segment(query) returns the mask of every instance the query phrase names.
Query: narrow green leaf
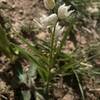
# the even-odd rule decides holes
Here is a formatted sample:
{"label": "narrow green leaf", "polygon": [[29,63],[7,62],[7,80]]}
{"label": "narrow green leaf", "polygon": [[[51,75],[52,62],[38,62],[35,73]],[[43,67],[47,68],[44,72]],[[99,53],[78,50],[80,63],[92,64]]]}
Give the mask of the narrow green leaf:
{"label": "narrow green leaf", "polygon": [[0,24],[0,51],[4,52],[7,56],[11,56],[11,54],[12,54],[10,50],[10,46],[9,41],[6,35],[6,32],[2,26]]}
{"label": "narrow green leaf", "polygon": [[80,82],[80,80],[76,71],[73,71],[75,75],[78,82],[79,88],[81,93],[82,99],[82,100],[86,100],[85,97],[84,92],[82,86]]}

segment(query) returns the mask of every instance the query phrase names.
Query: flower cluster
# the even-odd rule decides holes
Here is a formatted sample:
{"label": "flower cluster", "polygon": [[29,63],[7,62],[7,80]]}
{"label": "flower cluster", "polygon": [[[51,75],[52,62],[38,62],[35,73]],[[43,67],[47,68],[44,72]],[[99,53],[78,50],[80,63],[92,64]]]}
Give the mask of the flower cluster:
{"label": "flower cluster", "polygon": [[[57,13],[58,14],[54,13],[48,16],[43,15],[40,19],[39,23],[38,21],[34,20],[37,25],[37,27],[44,29],[45,28],[50,28],[55,26],[55,33],[59,33],[60,34],[64,31],[65,27],[60,26],[58,22],[58,19],[63,20],[69,17],[74,11],[75,10],[70,10],[70,6],[71,8],[70,4],[69,6],[67,6],[64,4],[62,4],[58,9]],[[44,0],[44,4],[45,8],[50,10],[54,8],[56,3],[55,4],[55,0]]]}
{"label": "flower cluster", "polygon": [[[65,19],[69,16],[70,16],[71,13],[75,11],[73,10],[69,10],[71,6],[69,6],[71,5],[67,6],[64,4],[62,5],[58,8],[58,14],[56,14],[56,13],[51,15],[46,18],[42,19],[42,25],[43,23],[46,27],[48,24],[48,26],[52,24],[53,25],[55,25],[57,21],[57,19]],[[44,0],[44,4],[45,8],[49,9],[53,9],[55,6],[55,0]]]}

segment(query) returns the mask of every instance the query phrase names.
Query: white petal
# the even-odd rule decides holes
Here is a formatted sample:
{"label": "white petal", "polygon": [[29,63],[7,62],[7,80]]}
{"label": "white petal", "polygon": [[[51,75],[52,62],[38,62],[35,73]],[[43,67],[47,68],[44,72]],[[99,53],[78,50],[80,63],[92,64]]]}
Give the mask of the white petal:
{"label": "white petal", "polygon": [[42,24],[46,27],[50,26],[54,26],[56,23],[58,19],[57,15],[55,14],[53,14],[49,16],[42,20]]}
{"label": "white petal", "polygon": [[66,18],[71,15],[72,12],[73,14],[74,10],[69,10],[71,11],[67,11],[65,14]]}
{"label": "white petal", "polygon": [[64,19],[65,15],[64,16],[65,11],[66,7],[65,9],[65,4],[61,5],[58,9],[58,16],[60,19]]}
{"label": "white petal", "polygon": [[70,9],[71,5],[67,6],[66,7],[67,11]]}
{"label": "white petal", "polygon": [[64,32],[65,28],[65,27],[60,26],[59,23],[57,23],[55,31],[56,38],[59,37],[61,37],[61,34]]}

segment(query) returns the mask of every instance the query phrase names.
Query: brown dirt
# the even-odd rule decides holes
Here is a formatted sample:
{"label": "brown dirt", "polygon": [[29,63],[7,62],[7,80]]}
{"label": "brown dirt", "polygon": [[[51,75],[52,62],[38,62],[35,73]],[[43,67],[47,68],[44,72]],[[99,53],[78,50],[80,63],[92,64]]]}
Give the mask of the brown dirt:
{"label": "brown dirt", "polygon": [[[3,14],[8,17],[10,18],[12,26],[17,32],[19,32],[22,25],[23,27],[24,23],[32,23],[32,22],[35,17],[38,17],[42,15],[40,14],[45,14],[46,12],[43,7],[42,0],[3,0],[7,3],[4,3],[4,4],[7,9],[2,10]],[[1,3],[2,5],[2,2]]]}

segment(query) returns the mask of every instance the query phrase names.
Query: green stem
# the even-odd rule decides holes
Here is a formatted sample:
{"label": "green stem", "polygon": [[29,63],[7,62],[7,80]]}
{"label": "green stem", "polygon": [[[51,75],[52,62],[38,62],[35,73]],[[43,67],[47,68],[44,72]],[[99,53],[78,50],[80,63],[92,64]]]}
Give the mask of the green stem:
{"label": "green stem", "polygon": [[54,42],[55,38],[55,32],[56,24],[53,31],[51,34],[51,45],[49,46],[51,46],[50,59],[50,66],[53,66],[53,61],[54,55],[54,51],[55,47],[54,49],[55,40]]}
{"label": "green stem", "polygon": [[74,73],[78,83],[81,94],[82,98],[82,100],[85,100],[85,97],[83,89],[81,83],[79,79],[79,77],[76,71],[73,70]]}
{"label": "green stem", "polygon": [[50,40],[51,38],[50,43],[50,50],[51,48],[50,52],[49,65],[48,74],[48,78],[46,86],[46,93],[48,97],[49,88],[49,86],[51,75],[50,69],[51,71],[51,69],[54,65],[54,53],[55,45],[54,47],[55,41],[55,32],[56,24],[55,24],[53,32],[51,32],[51,36]]}

